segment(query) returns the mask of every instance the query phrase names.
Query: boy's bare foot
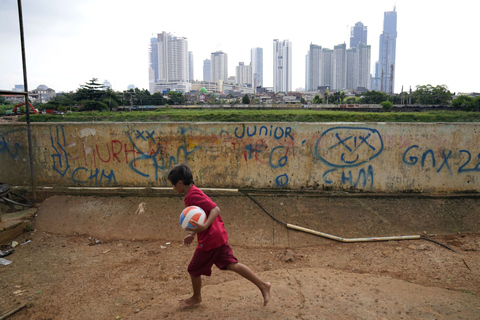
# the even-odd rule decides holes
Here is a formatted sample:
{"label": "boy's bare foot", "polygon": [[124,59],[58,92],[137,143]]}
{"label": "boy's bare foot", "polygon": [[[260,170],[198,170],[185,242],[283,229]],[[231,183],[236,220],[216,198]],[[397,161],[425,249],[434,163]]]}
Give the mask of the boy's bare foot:
{"label": "boy's bare foot", "polygon": [[264,306],[266,306],[270,298],[270,291],[271,283],[267,282],[265,282],[265,285],[261,290],[264,300]]}
{"label": "boy's bare foot", "polygon": [[202,302],[201,298],[196,298],[192,296],[193,297],[191,297],[187,299],[179,299],[179,303],[184,307],[188,307],[196,305],[201,303]]}

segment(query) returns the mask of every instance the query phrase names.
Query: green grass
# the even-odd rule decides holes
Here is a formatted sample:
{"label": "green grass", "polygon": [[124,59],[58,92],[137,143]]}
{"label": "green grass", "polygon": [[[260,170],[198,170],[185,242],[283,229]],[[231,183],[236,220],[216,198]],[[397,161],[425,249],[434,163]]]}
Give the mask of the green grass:
{"label": "green grass", "polygon": [[[155,111],[133,112],[77,112],[60,115],[31,115],[31,122],[100,122],[104,121],[119,122],[178,122],[182,121],[189,122],[480,122],[480,112],[448,111],[402,112],[355,112],[349,111],[301,110],[288,109],[284,110],[274,109],[264,110],[254,109],[250,110],[240,109],[159,109]],[[25,116],[20,119],[26,121]]]}

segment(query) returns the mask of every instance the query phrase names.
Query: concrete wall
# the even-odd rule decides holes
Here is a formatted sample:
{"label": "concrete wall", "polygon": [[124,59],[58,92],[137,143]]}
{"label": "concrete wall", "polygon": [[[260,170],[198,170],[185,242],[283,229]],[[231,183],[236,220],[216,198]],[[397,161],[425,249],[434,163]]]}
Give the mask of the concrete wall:
{"label": "concrete wall", "polygon": [[[475,123],[220,123],[52,123],[32,124],[34,163],[37,186],[169,186],[166,179],[169,168],[177,163],[186,162],[192,167],[197,185],[205,187],[232,188],[261,188],[351,190],[366,192],[448,192],[480,192],[480,124]],[[30,185],[26,124],[0,124],[0,182],[16,185]]]}

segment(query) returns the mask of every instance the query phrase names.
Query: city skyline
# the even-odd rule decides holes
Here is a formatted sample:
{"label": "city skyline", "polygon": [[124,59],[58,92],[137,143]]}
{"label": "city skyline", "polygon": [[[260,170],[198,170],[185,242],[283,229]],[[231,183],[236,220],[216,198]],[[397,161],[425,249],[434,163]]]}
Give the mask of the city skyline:
{"label": "city skyline", "polygon": [[[228,76],[234,76],[239,62],[251,63],[251,48],[263,48],[263,87],[273,87],[272,39],[289,39],[292,43],[292,90],[305,86],[305,57],[311,43],[330,48],[349,41],[351,29],[359,21],[368,27],[368,43],[371,47],[371,72],[374,76],[374,65],[379,59],[379,38],[383,31],[384,13],[395,9],[398,14],[394,92],[399,93],[403,87],[405,91],[418,85],[447,85],[452,92],[479,92],[479,86],[474,76],[480,69],[476,56],[476,49],[472,33],[476,28],[474,11],[480,8],[480,4],[459,0],[454,7],[442,3],[436,4],[434,14],[430,5],[413,0],[381,1],[345,1],[341,3],[314,4],[301,0],[291,6],[283,2],[281,6],[247,0],[241,5],[250,10],[270,13],[242,28],[232,27],[236,17],[241,18],[232,11],[225,11],[220,1],[208,1],[199,6],[188,0],[182,6],[182,20],[172,15],[162,15],[165,6],[149,1],[139,0],[133,7],[126,1],[98,1],[86,0],[78,4],[55,0],[40,4],[32,0],[22,0],[27,60],[28,87],[31,89],[43,84],[58,91],[73,91],[95,76],[101,82],[108,80],[115,90],[124,90],[130,85],[148,89],[148,57],[146,53],[152,37],[163,30],[188,39],[188,50],[194,54],[194,78],[202,81],[203,61],[210,58],[210,54],[220,50],[228,54]],[[17,1],[3,0],[0,24],[0,53],[0,88],[6,90],[23,83],[18,24]],[[438,51],[438,43],[445,43],[442,49]],[[216,18],[203,20],[202,16],[211,16]],[[107,14],[114,8],[115,14]],[[328,15],[337,11],[340,15]],[[281,23],[283,17],[289,23]],[[273,27],[264,28],[259,24]]]}

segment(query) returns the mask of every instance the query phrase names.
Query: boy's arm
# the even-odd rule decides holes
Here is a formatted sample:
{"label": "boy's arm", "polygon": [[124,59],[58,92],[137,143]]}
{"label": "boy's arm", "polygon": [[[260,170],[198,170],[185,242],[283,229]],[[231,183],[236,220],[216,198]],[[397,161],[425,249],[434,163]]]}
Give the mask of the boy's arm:
{"label": "boy's arm", "polygon": [[220,213],[220,210],[218,206],[215,206],[210,212],[210,213],[207,219],[204,224],[198,223],[197,222],[194,228],[186,228],[186,230],[196,232],[194,233],[198,233],[206,230],[213,222]]}

